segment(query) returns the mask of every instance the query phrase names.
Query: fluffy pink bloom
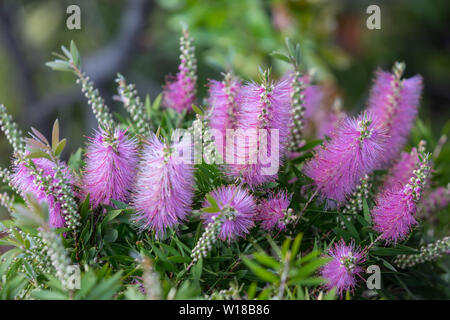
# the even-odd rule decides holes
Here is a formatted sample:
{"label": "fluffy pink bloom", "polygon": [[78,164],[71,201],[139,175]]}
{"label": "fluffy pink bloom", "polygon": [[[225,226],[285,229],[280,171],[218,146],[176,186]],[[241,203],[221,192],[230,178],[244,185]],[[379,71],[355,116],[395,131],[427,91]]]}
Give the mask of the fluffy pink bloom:
{"label": "fluffy pink bloom", "polygon": [[413,174],[413,170],[416,168],[419,163],[419,159],[417,149],[413,148],[410,153],[402,152],[400,159],[390,170],[390,174],[386,180],[383,185],[383,190],[399,189],[409,182],[409,180]]}
{"label": "fluffy pink bloom", "polygon": [[385,132],[378,119],[374,117],[371,114],[367,113],[355,118],[348,118],[342,122],[340,126],[333,134],[330,141],[326,141],[311,160],[305,164],[303,172],[313,180],[320,193],[321,197],[343,203],[346,199],[352,193],[362,177],[372,171],[377,165],[386,147],[386,137]]}
{"label": "fluffy pink bloom", "polygon": [[[44,202],[47,202],[49,209],[49,226],[53,228],[62,228],[65,224],[65,220],[62,214],[60,203],[55,200],[54,196],[46,194],[45,190],[41,187],[38,187],[35,182],[35,178],[36,178],[24,164],[23,162],[19,162],[14,168],[11,179],[11,183],[15,187],[24,195],[28,193],[32,194],[40,204]],[[43,177],[52,177],[51,184],[59,182],[54,177],[55,173],[54,166],[55,168],[55,163],[45,158],[38,158],[32,160],[37,169],[42,169],[42,173]],[[61,161],[58,165],[63,167],[63,174],[66,180],[72,185],[74,184],[74,178],[66,164]]]}
{"label": "fluffy pink bloom", "polygon": [[90,143],[87,149],[86,158],[86,165],[83,178],[83,192],[84,196],[90,195],[90,202],[93,207],[97,207],[101,204],[110,205],[112,199],[123,202],[127,200],[129,196],[129,191],[132,186],[133,180],[135,176],[136,166],[138,162],[138,156],[137,141],[127,136],[125,132],[117,128],[112,135],[101,129],[96,133],[95,138],[90,138]]}
{"label": "fluffy pink bloom", "polygon": [[251,83],[241,88],[238,99],[240,107],[237,119],[235,142],[235,148],[231,159],[227,156],[226,160],[228,164],[232,163],[229,173],[233,176],[240,177],[250,186],[254,186],[277,179],[278,167],[273,168],[274,162],[279,165],[286,150],[286,146],[290,137],[290,107],[289,84],[286,80],[272,84],[262,85]]}
{"label": "fluffy pink bloom", "polygon": [[374,113],[383,123],[388,130],[388,134],[391,138],[389,143],[390,147],[386,150],[384,162],[386,164],[395,159],[403,148],[410,134],[418,109],[422,88],[422,78],[418,75],[408,79],[400,80],[392,74],[378,69],[374,84],[371,90],[371,94],[369,99],[368,110]]}
{"label": "fluffy pink bloom", "polygon": [[372,217],[375,231],[381,233],[381,238],[387,241],[396,243],[400,240],[403,240],[409,233],[413,225],[417,223],[415,218],[416,210],[416,205],[413,199],[411,190],[406,187],[394,190],[389,190],[378,195],[375,201],[376,205],[372,210]]}
{"label": "fluffy pink bloom", "polygon": [[333,259],[321,268],[321,276],[327,280],[326,288],[329,290],[335,288],[342,298],[343,293],[347,291],[353,291],[356,285],[357,281],[356,277],[360,277],[360,274],[365,270],[359,265],[365,261],[364,255],[359,248],[356,248],[353,242],[348,245],[347,246],[343,240],[331,247],[328,254]]}
{"label": "fluffy pink bloom", "polygon": [[256,220],[261,221],[261,227],[266,230],[271,230],[275,228],[281,231],[285,230],[287,222],[288,214],[288,208],[291,200],[291,196],[288,196],[285,192],[281,192],[277,194],[271,194],[267,200],[262,200],[258,207],[258,214]]}
{"label": "fluffy pink bloom", "polygon": [[161,142],[155,135],[148,139],[148,144],[145,149],[143,158],[140,164],[132,197],[132,205],[136,210],[135,221],[140,224],[142,229],[155,231],[157,237],[163,237],[167,228],[174,227],[184,220],[191,210],[191,206],[194,192],[193,188],[194,184],[193,169],[192,163],[180,152],[187,149],[184,141],[178,142],[168,145]]}
{"label": "fluffy pink bloom", "polygon": [[195,99],[195,88],[196,84],[195,79],[188,76],[188,69],[182,65],[180,65],[179,71],[175,77],[169,77],[167,78],[163,93],[163,103],[166,107],[171,108],[179,112],[186,110],[191,110]]}
{"label": "fluffy pink bloom", "polygon": [[237,97],[241,86],[240,82],[227,75],[224,81],[211,80],[209,84],[209,93],[208,104],[211,109],[209,117],[209,125],[211,129],[214,129],[221,133],[222,137],[222,149],[218,145],[218,150],[222,157],[225,153],[226,143],[226,129],[236,129],[236,119],[238,110]]}
{"label": "fluffy pink bloom", "polygon": [[179,112],[192,109],[192,105],[195,99],[196,85],[196,62],[194,54],[194,49],[191,38],[189,36],[187,29],[183,29],[183,35],[180,40],[180,57],[181,61],[179,67],[179,71],[175,78],[171,77],[167,78],[163,93],[163,103],[166,107],[171,108]]}
{"label": "fluffy pink bloom", "polygon": [[[204,211],[203,218],[206,224],[213,222],[212,217],[217,216],[222,213],[226,215],[222,219],[223,222],[219,234],[219,239],[231,241],[248,233],[250,229],[254,226],[254,217],[256,213],[256,205],[252,196],[244,189],[234,186],[224,186],[215,190],[210,193],[211,197],[215,200],[221,212],[209,213]],[[202,206],[206,207],[210,207],[213,205],[207,199]]]}

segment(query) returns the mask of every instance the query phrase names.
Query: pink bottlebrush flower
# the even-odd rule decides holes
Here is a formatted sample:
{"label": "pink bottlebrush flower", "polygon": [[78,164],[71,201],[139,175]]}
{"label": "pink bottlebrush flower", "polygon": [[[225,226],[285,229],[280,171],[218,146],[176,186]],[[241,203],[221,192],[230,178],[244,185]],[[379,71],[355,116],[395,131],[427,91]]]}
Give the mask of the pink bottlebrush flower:
{"label": "pink bottlebrush flower", "polygon": [[193,104],[195,100],[195,81],[187,75],[188,72],[186,68],[180,66],[180,70],[175,77],[168,77],[164,88],[163,99],[163,103],[166,107],[174,109],[178,112],[182,112],[184,110],[191,110]]}
{"label": "pink bottlebrush flower", "polygon": [[132,205],[136,210],[135,220],[143,229],[155,231],[157,238],[163,237],[167,228],[174,227],[184,220],[191,210],[191,206],[194,192],[193,190],[194,180],[192,162],[181,157],[180,150],[185,150],[186,145],[184,140],[168,145],[161,142],[156,136],[151,136],[147,142],[148,144],[145,149],[143,158],[141,162],[132,196]]}
{"label": "pink bottlebrush flower", "polygon": [[[279,165],[285,153],[290,136],[290,107],[289,84],[286,80],[272,84],[267,84],[260,85],[253,83],[243,86],[240,91],[238,99],[240,107],[237,119],[237,128],[232,155],[232,160],[227,153],[227,164],[233,164],[229,166],[229,174],[236,177],[241,177],[244,182],[251,186],[255,186],[267,182],[276,180]],[[273,171],[273,163],[279,164]]]}
{"label": "pink bottlebrush flower", "polygon": [[188,34],[187,29],[183,29],[183,35],[180,40],[181,62],[179,66],[179,71],[176,76],[167,78],[163,93],[163,103],[166,107],[171,108],[179,112],[192,109],[192,105],[195,101],[196,87],[196,62],[194,54],[194,48]]}
{"label": "pink bottlebrush flower", "polygon": [[277,230],[281,231],[285,230],[288,223],[290,217],[288,208],[291,200],[291,196],[288,196],[285,192],[281,192],[277,194],[271,194],[267,200],[263,200],[258,207],[258,214],[255,220],[261,221],[261,227],[266,230],[279,229]]}
{"label": "pink bottlebrush flower", "polygon": [[405,184],[407,184],[413,173],[413,171],[419,163],[419,159],[417,149],[413,148],[410,153],[402,152],[400,159],[390,170],[390,174],[386,180],[383,185],[383,190],[387,190],[396,189],[402,188]]}
{"label": "pink bottlebrush flower", "polygon": [[117,129],[111,134],[99,128],[94,138],[90,138],[90,144],[87,149],[86,158],[86,165],[83,178],[83,196],[90,194],[90,203],[94,208],[102,204],[111,205],[111,199],[124,202],[129,198],[129,191],[132,186],[138,160],[138,150],[137,141],[133,138],[128,137],[125,131]]}
{"label": "pink bottlebrush flower", "polygon": [[[60,203],[55,200],[54,196],[46,194],[45,190],[34,182],[36,178],[25,165],[22,161],[15,165],[12,175],[11,180],[12,185],[20,191],[24,196],[28,193],[32,194],[40,204],[47,202],[49,209],[49,226],[52,228],[61,228],[65,226],[65,220],[62,214]],[[42,171],[42,177],[52,177],[51,182],[52,185],[57,183],[59,180],[54,178],[55,174],[55,163],[45,158],[38,158],[32,160],[37,169]],[[70,170],[64,162],[60,162],[58,165],[63,167],[63,174],[65,179],[73,186],[75,180]]]}
{"label": "pink bottlebrush flower", "polygon": [[211,109],[209,117],[208,116],[210,129],[214,129],[220,132],[222,136],[222,148],[218,148],[219,153],[224,157],[226,145],[226,133],[227,129],[236,129],[236,119],[238,110],[237,99],[241,84],[238,80],[234,79],[229,72],[225,77],[224,81],[211,80],[209,84],[209,93],[208,104]]}
{"label": "pink bottlebrush flower", "polygon": [[348,118],[341,122],[340,126],[332,136],[330,141],[326,141],[322,147],[318,150],[313,158],[305,164],[303,172],[313,180],[322,198],[335,201],[342,204],[352,193],[362,177],[371,172],[377,165],[385,150],[387,141],[385,131],[378,120],[369,113],[365,113],[357,118]]}
{"label": "pink bottlebrush flower", "polygon": [[353,291],[356,285],[357,281],[356,277],[360,277],[364,269],[359,265],[365,261],[364,253],[358,248],[356,248],[353,242],[348,245],[347,246],[343,240],[331,247],[328,254],[333,259],[320,269],[321,276],[327,280],[326,288],[329,290],[335,288],[342,298],[344,292],[349,291]]}
{"label": "pink bottlebrush flower", "polygon": [[390,137],[390,146],[386,151],[383,165],[386,165],[397,157],[407,141],[417,113],[422,89],[422,79],[419,75],[406,79],[400,79],[403,71],[404,65],[400,64],[395,64],[393,74],[380,70],[377,71],[375,81],[371,91],[368,106],[368,110],[374,113],[383,123],[387,130]]}
{"label": "pink bottlebrush flower", "polygon": [[410,189],[405,189],[401,188],[399,189],[386,191],[377,196],[376,201],[376,205],[372,210],[372,217],[374,225],[374,230],[382,234],[381,239],[391,242],[397,243],[399,240],[403,240],[409,233],[413,225],[418,224],[415,218],[416,206]]}
{"label": "pink bottlebrush flower", "polygon": [[[395,188],[397,184],[395,180],[392,184],[392,187],[378,195],[375,201],[376,205],[372,210],[372,218],[374,225],[374,230],[381,233],[381,238],[389,242],[397,243],[399,240],[403,240],[409,233],[413,225],[417,223],[415,217],[417,210],[417,206],[422,195],[423,191],[428,179],[431,168],[429,164],[429,160],[430,154],[424,154],[424,149],[421,153],[420,161],[412,171],[406,184],[402,187]],[[399,173],[400,179],[405,179]],[[414,158],[414,149],[412,153]]]}
{"label": "pink bottlebrush flower", "polygon": [[[223,222],[218,237],[222,240],[232,241],[238,237],[244,237],[254,225],[254,217],[256,213],[256,205],[253,197],[244,189],[234,186],[224,186],[215,190],[210,193],[211,197],[215,200],[221,212],[210,213],[206,212],[203,213],[203,218],[206,224],[213,222],[213,217],[217,216],[220,214],[224,215],[221,218]],[[207,199],[202,206],[206,207],[210,207],[213,205]]]}

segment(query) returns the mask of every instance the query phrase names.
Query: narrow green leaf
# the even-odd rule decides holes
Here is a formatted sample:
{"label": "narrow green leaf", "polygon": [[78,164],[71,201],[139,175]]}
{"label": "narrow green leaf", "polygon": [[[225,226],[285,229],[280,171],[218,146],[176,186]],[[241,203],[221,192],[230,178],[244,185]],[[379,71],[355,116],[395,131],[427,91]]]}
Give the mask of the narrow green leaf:
{"label": "narrow green leaf", "polygon": [[54,152],[55,156],[59,156],[62,152],[63,151],[67,141],[66,139],[62,139],[56,146],[54,150]]}
{"label": "narrow green leaf", "polygon": [[278,277],[273,273],[267,270],[251,260],[245,257],[242,257],[242,258],[244,262],[250,269],[252,271],[258,276],[261,280],[269,282],[274,283],[278,282]]}
{"label": "narrow green leaf", "polygon": [[56,119],[53,126],[52,133],[52,147],[53,151],[55,150],[57,145],[59,142],[59,123],[58,119]]}

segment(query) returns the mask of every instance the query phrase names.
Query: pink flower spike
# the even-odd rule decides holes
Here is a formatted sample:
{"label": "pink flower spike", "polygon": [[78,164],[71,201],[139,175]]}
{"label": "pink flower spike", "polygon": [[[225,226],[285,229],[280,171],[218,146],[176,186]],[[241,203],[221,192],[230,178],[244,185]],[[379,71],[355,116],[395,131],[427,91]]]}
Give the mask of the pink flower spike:
{"label": "pink flower spike", "polygon": [[[202,217],[206,225],[213,222],[213,217],[217,216],[220,214],[225,215],[221,218],[223,221],[219,234],[219,238],[224,241],[226,240],[231,241],[239,237],[244,237],[254,225],[254,217],[256,213],[256,205],[252,196],[244,189],[234,186],[224,186],[215,190],[210,193],[211,197],[215,200],[221,212],[216,212],[212,213],[204,212]],[[213,205],[207,200],[203,203],[203,207],[210,207]]]}
{"label": "pink flower spike", "polygon": [[164,237],[166,229],[176,227],[191,211],[191,206],[194,193],[193,186],[194,186],[193,167],[192,163],[188,159],[183,159],[180,155],[180,150],[186,150],[185,140],[168,145],[161,142],[155,135],[149,138],[145,148],[143,158],[141,162],[132,196],[132,205],[136,210],[135,220],[140,226],[144,230],[154,231],[157,238]]}
{"label": "pink flower spike", "polygon": [[286,151],[287,144],[290,138],[290,110],[289,83],[285,81],[274,83],[265,83],[261,85],[253,83],[243,86],[240,91],[238,101],[240,107],[236,124],[237,131],[234,143],[235,148],[231,159],[227,156],[226,161],[229,165],[229,175],[236,177],[241,177],[243,181],[252,187],[268,182],[276,180],[279,166]]}
{"label": "pink flower spike", "polygon": [[90,143],[87,149],[86,158],[86,166],[84,171],[82,191],[84,196],[90,195],[90,202],[93,207],[97,207],[102,204],[111,205],[111,199],[124,202],[128,199],[130,190],[135,176],[135,172],[138,161],[138,156],[137,141],[133,138],[129,138],[124,131],[117,129],[112,134],[100,129],[96,133],[94,138],[90,138]]}
{"label": "pink flower spike", "polygon": [[369,113],[365,113],[357,118],[348,118],[341,122],[340,126],[332,136],[330,141],[326,141],[311,160],[305,164],[303,171],[309,177],[313,180],[317,188],[322,199],[327,199],[342,204],[353,192],[363,176],[370,173],[378,164],[386,148],[387,139],[383,128],[377,118]]}
{"label": "pink flower spike", "polygon": [[288,208],[291,200],[291,196],[288,196],[285,192],[281,192],[277,194],[271,194],[267,200],[262,200],[258,207],[258,214],[255,220],[261,221],[261,227],[266,230],[278,229],[278,231],[284,231],[286,227],[289,222],[290,217],[292,217],[291,212],[292,210]]}
{"label": "pink flower spike", "polygon": [[401,79],[404,69],[404,64],[400,63],[395,63],[392,74],[381,70],[377,71],[375,81],[371,91],[368,106],[368,110],[374,113],[388,130],[387,134],[390,136],[390,146],[386,151],[383,162],[381,167],[386,166],[397,157],[409,138],[410,132],[417,114],[423,85],[421,76],[417,75],[408,79]]}
{"label": "pink flower spike", "polygon": [[[62,212],[60,203],[56,201],[53,195],[47,195],[46,192],[35,183],[36,178],[25,165],[22,161],[15,165],[11,178],[11,184],[20,191],[23,196],[24,196],[28,193],[32,194],[40,204],[47,202],[49,210],[49,226],[52,228],[61,228],[65,226],[65,220]],[[38,158],[32,160],[38,170],[42,170],[43,177],[52,177],[53,182],[50,184],[55,184],[59,181],[54,178],[55,174],[55,163],[45,158]],[[64,162],[60,162],[58,165],[63,167],[63,174],[65,179],[72,185],[74,185],[75,180],[70,170]]]}
{"label": "pink flower spike", "polygon": [[406,189],[405,190],[401,189],[386,191],[379,195],[376,200],[376,205],[372,210],[372,215],[374,226],[374,230],[382,234],[381,239],[391,242],[396,243],[400,240],[403,240],[408,235],[412,228],[417,222],[414,216],[416,212],[416,205]]}
{"label": "pink flower spike", "polygon": [[237,98],[242,84],[229,73],[226,73],[224,81],[220,82],[212,79],[209,83],[209,93],[208,104],[210,107],[210,115],[208,116],[210,129],[218,130],[222,136],[222,148],[218,148],[219,153],[223,157],[225,153],[226,141],[226,133],[227,129],[235,129],[237,124],[236,120],[238,109]]}
{"label": "pink flower spike", "polygon": [[194,48],[192,44],[192,40],[189,36],[187,29],[183,29],[183,35],[180,39],[180,56],[181,62],[179,66],[179,71],[175,77],[168,77],[166,80],[166,85],[164,86],[163,97],[163,103],[166,107],[171,108],[179,112],[186,110],[188,111],[192,109],[192,105],[195,100],[197,76],[196,75],[196,62],[194,54]]}
{"label": "pink flower spike", "polygon": [[360,248],[356,248],[353,242],[348,245],[342,240],[329,249],[328,255],[333,259],[320,269],[321,276],[327,280],[326,288],[329,290],[335,288],[341,297],[342,297],[345,291],[353,291],[357,283],[357,277],[360,277],[364,270],[360,265],[365,261],[364,255]]}

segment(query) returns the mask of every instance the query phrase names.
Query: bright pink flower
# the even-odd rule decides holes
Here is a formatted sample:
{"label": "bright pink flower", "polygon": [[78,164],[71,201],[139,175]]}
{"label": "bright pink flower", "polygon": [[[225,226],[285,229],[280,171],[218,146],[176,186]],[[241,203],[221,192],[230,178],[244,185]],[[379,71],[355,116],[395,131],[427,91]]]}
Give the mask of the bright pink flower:
{"label": "bright pink flower", "polygon": [[328,254],[333,259],[325,265],[321,270],[321,276],[327,280],[326,288],[329,290],[335,288],[342,298],[344,292],[349,291],[353,291],[357,282],[356,278],[361,276],[361,274],[365,270],[359,265],[365,261],[364,255],[359,248],[356,248],[353,242],[348,245],[347,246],[343,240],[331,247]]}
{"label": "bright pink flower", "polygon": [[395,75],[378,69],[376,74],[376,78],[372,88],[368,106],[368,110],[374,113],[375,116],[379,117],[388,130],[387,134],[390,136],[389,148],[386,150],[384,162],[385,165],[395,159],[406,143],[418,111],[420,97],[422,90],[422,78],[418,75],[408,79],[399,79],[400,75]]}
{"label": "bright pink flower", "polygon": [[288,196],[285,192],[281,192],[277,194],[271,194],[267,200],[262,200],[258,207],[258,214],[256,220],[261,221],[261,227],[266,230],[271,230],[275,228],[281,231],[285,230],[288,222],[289,215],[288,208],[291,200],[291,196]]}
{"label": "bright pink flower", "polygon": [[195,87],[196,85],[195,80],[188,76],[188,71],[186,67],[180,66],[180,70],[175,77],[168,77],[164,88],[163,97],[163,103],[166,107],[174,109],[178,112],[182,112],[184,110],[191,110],[193,104],[195,100]]}
{"label": "bright pink flower", "polygon": [[286,80],[273,84],[260,85],[252,83],[241,88],[238,99],[240,107],[237,119],[237,130],[235,140],[235,148],[232,159],[227,156],[227,164],[234,163],[229,167],[231,176],[240,177],[250,186],[255,186],[267,182],[277,180],[278,166],[272,171],[274,162],[279,165],[285,153],[287,144],[290,137],[290,107],[289,84]]}
{"label": "bright pink flower", "polygon": [[311,160],[305,164],[303,172],[313,180],[320,193],[321,197],[329,200],[333,200],[339,203],[343,203],[353,192],[363,176],[371,172],[377,165],[386,147],[386,137],[385,132],[377,118],[374,118],[371,114],[367,113],[356,118],[346,118],[332,136],[330,141],[326,141]]}
{"label": "bright pink flower", "polygon": [[417,149],[413,148],[410,153],[402,152],[400,159],[390,170],[390,174],[386,180],[383,185],[383,190],[397,189],[401,188],[408,183],[410,179],[413,174],[413,170],[417,167],[419,163],[419,159]]}
{"label": "bright pink flower", "polygon": [[87,149],[86,158],[86,166],[84,172],[82,189],[84,196],[90,195],[90,203],[94,208],[102,204],[111,205],[111,199],[124,202],[129,198],[129,191],[132,186],[138,161],[138,156],[137,141],[127,136],[125,132],[117,128],[113,134],[108,133],[102,129],[99,129],[94,138],[90,138],[90,143]]}
{"label": "bright pink flower", "polygon": [[174,143],[171,145],[163,144],[155,135],[149,138],[140,166],[132,196],[132,205],[136,210],[135,221],[140,224],[142,229],[154,231],[158,238],[163,237],[167,228],[171,228],[177,226],[191,212],[191,208],[194,192],[193,188],[194,184],[193,169],[192,163],[181,155],[181,151],[185,149],[184,140]]}
{"label": "bright pink flower", "polygon": [[[65,220],[62,214],[60,203],[56,201],[53,195],[47,195],[43,187],[38,187],[35,182],[36,178],[25,165],[23,162],[19,162],[14,168],[11,179],[12,185],[18,189],[24,196],[28,193],[32,194],[40,204],[44,202],[47,202],[49,209],[49,226],[53,228],[61,228],[65,226]],[[42,169],[42,177],[51,177],[51,185],[56,184],[59,180],[54,178],[55,173],[54,166],[55,168],[55,163],[45,158],[38,158],[32,160],[37,169]],[[58,165],[63,167],[63,174],[65,179],[72,185],[74,184],[74,179],[70,170],[64,162],[60,162]]]}
{"label": "bright pink flower", "polygon": [[377,196],[376,201],[376,205],[372,210],[372,217],[374,225],[373,229],[381,234],[381,238],[387,241],[396,243],[400,240],[403,240],[409,233],[413,225],[417,223],[415,218],[416,210],[416,205],[410,190],[406,188],[401,188],[399,189],[386,191]]}
{"label": "bright pink flower", "polygon": [[[254,225],[254,217],[256,213],[256,205],[252,196],[244,189],[234,186],[224,186],[215,190],[210,193],[211,197],[215,200],[221,212],[210,213],[206,212],[203,213],[203,219],[207,225],[213,221],[212,217],[222,214],[225,215],[221,218],[223,222],[219,234],[219,238],[224,241],[225,240],[231,241],[239,237],[244,237]],[[202,206],[206,207],[210,207],[213,205],[207,199]]]}
{"label": "bright pink flower", "polygon": [[171,77],[167,78],[163,93],[163,103],[166,107],[171,108],[179,112],[186,110],[191,110],[195,99],[196,89],[196,62],[194,54],[194,47],[192,44],[192,40],[189,36],[187,29],[183,28],[183,35],[180,39],[180,57],[181,61],[179,67],[179,71],[175,78]]}
{"label": "bright pink flower", "polygon": [[238,109],[237,98],[241,85],[239,81],[235,79],[229,74],[227,74],[224,81],[211,80],[209,84],[209,93],[208,104],[211,109],[208,119],[210,128],[217,130],[222,134],[222,148],[218,148],[219,153],[224,157],[226,145],[226,133],[227,129],[236,129],[236,120]]}

